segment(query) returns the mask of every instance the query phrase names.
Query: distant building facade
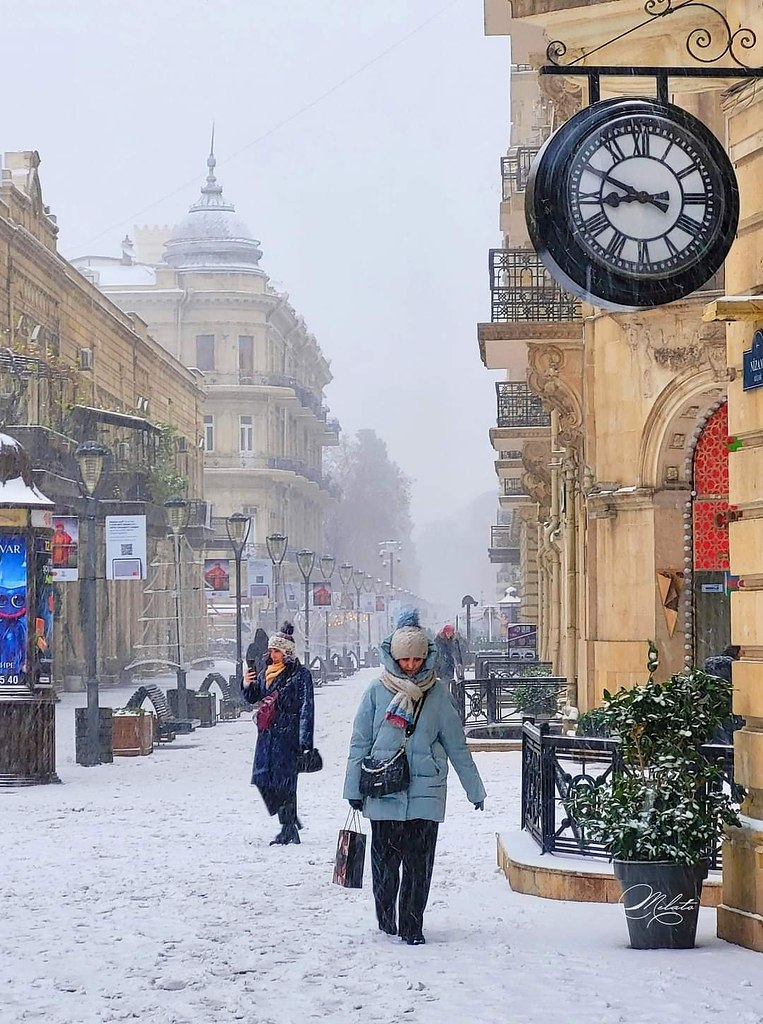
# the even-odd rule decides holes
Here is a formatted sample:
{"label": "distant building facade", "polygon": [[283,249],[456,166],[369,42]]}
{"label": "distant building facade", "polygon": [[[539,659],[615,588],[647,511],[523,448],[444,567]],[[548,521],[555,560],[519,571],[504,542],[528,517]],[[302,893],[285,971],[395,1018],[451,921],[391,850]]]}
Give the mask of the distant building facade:
{"label": "distant building facade", "polygon": [[322,469],[322,448],[338,443],[339,424],[328,417],[322,391],[332,378],[327,359],[286,295],[276,290],[260,265],[261,247],[225,197],[215,174],[215,156],[210,154],[206,181],[184,220],[175,228],[138,229],[136,253],[126,238],[121,258],[82,257],[74,264],[123,309],[136,312],[146,321],[153,336],[197,377],[205,394],[202,430],[196,442],[204,450],[204,488],[212,507],[212,525],[218,535],[207,556],[230,557],[223,519],[236,511],[252,516],[250,543],[264,556],[266,536],[276,531],[288,536],[290,554],[303,547],[322,552],[324,523],[333,499]]}
{"label": "distant building facade", "polygon": [[[98,441],[108,449],[107,467],[98,490],[98,670],[101,683],[117,682],[123,668],[133,660],[168,657],[174,646],[173,604],[170,594],[173,565],[162,504],[169,488],[181,484],[191,503],[190,538],[202,543],[196,524],[206,519],[202,498],[202,455],[196,444],[202,425],[203,394],[196,378],[148,335],[144,321],[122,312],[56,252],[57,223],[43,202],[36,151],[5,153],[0,190],[0,273],[5,284],[0,293],[0,427],[24,446],[32,461],[38,486],[54,503],[57,516],[82,516],[85,509],[78,482],[77,445],[86,440]],[[54,681],[74,687],[83,684],[85,657],[81,625],[80,582],[75,580],[55,584]],[[148,579],[104,580],[103,517],[107,515],[146,515]],[[185,578],[190,582],[184,599],[190,652],[205,647],[203,607],[193,558],[189,558]]]}

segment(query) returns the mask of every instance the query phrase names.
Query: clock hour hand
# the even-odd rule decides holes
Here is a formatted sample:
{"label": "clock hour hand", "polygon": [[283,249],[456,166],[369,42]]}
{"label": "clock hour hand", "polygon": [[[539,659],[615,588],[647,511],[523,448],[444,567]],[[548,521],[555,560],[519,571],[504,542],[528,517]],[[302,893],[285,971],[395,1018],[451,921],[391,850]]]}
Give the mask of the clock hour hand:
{"label": "clock hour hand", "polygon": [[614,177],[608,172],[588,164],[585,169],[590,171],[603,180],[626,192],[627,197],[617,196],[613,192],[602,200],[612,206],[620,205],[613,201],[615,197],[621,202],[630,202],[637,201],[643,204],[649,202],[663,212],[667,212],[669,204],[661,201],[669,199],[669,194],[664,192],[653,196],[646,192],[629,185]]}
{"label": "clock hour hand", "polygon": [[652,195],[643,191],[631,189],[626,196],[621,196],[614,192],[602,197],[602,202],[613,207],[616,207],[623,203],[639,202],[643,204],[650,203],[659,209],[663,212],[667,212],[669,208],[669,193],[666,191]]}

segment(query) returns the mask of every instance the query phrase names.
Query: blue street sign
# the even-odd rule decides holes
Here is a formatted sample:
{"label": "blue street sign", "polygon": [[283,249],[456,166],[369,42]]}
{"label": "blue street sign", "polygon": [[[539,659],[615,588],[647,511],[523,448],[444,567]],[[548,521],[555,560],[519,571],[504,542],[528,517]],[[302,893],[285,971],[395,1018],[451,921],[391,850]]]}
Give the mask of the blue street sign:
{"label": "blue street sign", "polygon": [[753,337],[751,349],[743,352],[743,390],[749,390],[763,386],[763,331],[757,330]]}

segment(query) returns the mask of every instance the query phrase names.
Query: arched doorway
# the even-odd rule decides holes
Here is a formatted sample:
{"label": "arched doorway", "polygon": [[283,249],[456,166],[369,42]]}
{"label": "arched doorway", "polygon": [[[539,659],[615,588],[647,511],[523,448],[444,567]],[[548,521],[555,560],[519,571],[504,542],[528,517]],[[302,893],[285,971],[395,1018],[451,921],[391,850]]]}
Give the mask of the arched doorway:
{"label": "arched doorway", "polygon": [[708,418],[697,440],[693,455],[692,530],[694,664],[701,667],[707,657],[718,654],[731,642],[730,625],[729,533],[725,514],[728,510],[728,420],[727,405],[724,401]]}

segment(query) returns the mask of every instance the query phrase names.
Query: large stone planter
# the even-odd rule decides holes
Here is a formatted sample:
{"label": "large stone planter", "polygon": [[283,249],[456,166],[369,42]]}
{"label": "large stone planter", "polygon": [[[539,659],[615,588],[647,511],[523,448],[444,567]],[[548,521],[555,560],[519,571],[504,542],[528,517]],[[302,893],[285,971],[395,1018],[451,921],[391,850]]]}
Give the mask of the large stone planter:
{"label": "large stone planter", "polygon": [[115,714],[112,719],[112,740],[114,756],[144,756],[153,753],[153,726],[154,716],[147,713],[138,713],[134,714]]}

